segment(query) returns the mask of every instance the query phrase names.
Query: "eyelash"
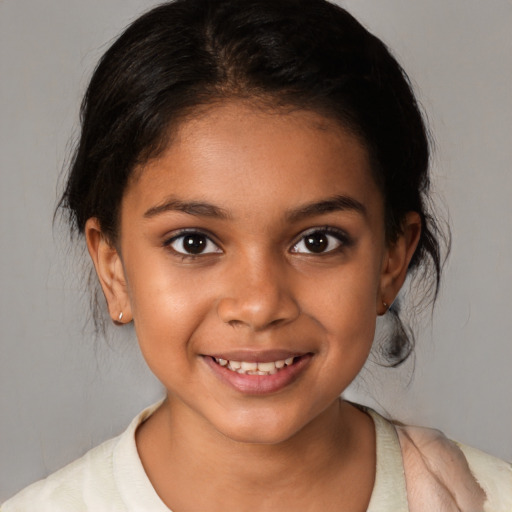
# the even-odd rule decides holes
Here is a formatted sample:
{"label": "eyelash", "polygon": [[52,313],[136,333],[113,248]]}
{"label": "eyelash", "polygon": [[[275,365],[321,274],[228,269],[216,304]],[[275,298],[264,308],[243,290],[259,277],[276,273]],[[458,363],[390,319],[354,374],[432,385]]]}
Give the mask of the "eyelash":
{"label": "eyelash", "polygon": [[[353,243],[352,239],[345,231],[332,227],[327,226],[323,227],[315,227],[301,233],[299,237],[292,247],[292,252],[300,254],[319,255],[319,256],[338,253],[344,249],[350,247]],[[324,235],[335,238],[338,243],[337,246],[328,250],[317,253],[313,252],[301,252],[294,250],[301,243],[305,244],[306,238],[317,234]]]}
{"label": "eyelash", "polygon": [[[202,231],[185,229],[180,231],[167,240],[163,242],[164,247],[168,248],[173,254],[178,256],[184,259],[195,259],[202,256],[209,254],[217,254],[223,251],[218,246],[212,239],[210,235]],[[215,246],[218,250],[207,252],[201,252],[196,254],[185,252],[179,251],[173,247],[173,244],[182,238],[182,244],[187,236],[191,237],[195,235],[201,237],[203,237],[206,241],[206,249],[210,243]]]}
{"label": "eyelash", "polygon": [[[331,254],[339,252],[344,248],[350,247],[353,241],[345,231],[336,228],[325,226],[327,227],[315,227],[301,233],[300,235],[292,245],[290,252],[297,254],[322,255]],[[175,254],[183,259],[195,259],[210,254],[218,254],[222,252],[217,243],[213,241],[210,235],[202,231],[194,230],[182,230],[163,242],[163,245]],[[338,243],[337,246],[326,251],[322,251],[317,253],[313,251],[308,252],[295,250],[301,243],[305,244],[306,237],[313,235],[324,235],[335,238]],[[173,247],[174,243],[182,239],[182,244],[187,236],[193,236],[195,235],[204,238],[206,242],[205,249],[210,244],[214,245],[218,250],[206,252],[200,252],[196,254],[186,252],[182,252]],[[327,248],[332,242],[327,240]]]}

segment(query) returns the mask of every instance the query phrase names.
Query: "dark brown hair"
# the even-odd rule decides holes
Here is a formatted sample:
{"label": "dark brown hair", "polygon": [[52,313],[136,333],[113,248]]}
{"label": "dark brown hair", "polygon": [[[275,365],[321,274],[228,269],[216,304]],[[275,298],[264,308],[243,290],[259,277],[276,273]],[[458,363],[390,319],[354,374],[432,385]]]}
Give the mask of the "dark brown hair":
{"label": "dark brown hair", "polygon": [[[442,267],[441,249],[443,236],[427,207],[429,188],[429,140],[424,121],[405,73],[385,45],[342,8],[323,0],[177,0],[156,7],[133,22],[103,56],[92,77],[81,108],[81,134],[60,206],[67,214],[73,232],[83,233],[87,218],[97,217],[104,233],[115,243],[118,227],[120,203],[128,180],[135,167],[158,155],[169,142],[170,129],[201,106],[233,97],[261,100],[275,107],[286,106],[310,109],[335,119],[358,136],[369,152],[375,178],[384,195],[387,238],[391,244],[401,230],[404,215],[411,210],[419,213],[422,224],[421,238],[408,270],[422,269],[422,282],[430,281],[431,297],[436,295]],[[401,322],[397,302],[389,313],[396,325],[384,351],[390,365],[398,365],[412,352],[413,336]]]}

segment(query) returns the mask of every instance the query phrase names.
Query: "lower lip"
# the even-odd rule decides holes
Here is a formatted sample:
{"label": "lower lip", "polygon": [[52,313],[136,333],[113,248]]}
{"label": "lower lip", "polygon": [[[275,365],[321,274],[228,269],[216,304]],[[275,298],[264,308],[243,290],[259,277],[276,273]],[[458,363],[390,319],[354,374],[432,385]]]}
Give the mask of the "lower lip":
{"label": "lower lip", "polygon": [[212,369],[216,376],[233,388],[244,394],[259,395],[275,393],[283,389],[295,381],[299,376],[308,366],[312,358],[311,354],[307,354],[302,356],[290,366],[286,366],[273,375],[256,375],[240,374],[224,367],[215,362],[212,357],[208,356],[203,357],[206,363]]}

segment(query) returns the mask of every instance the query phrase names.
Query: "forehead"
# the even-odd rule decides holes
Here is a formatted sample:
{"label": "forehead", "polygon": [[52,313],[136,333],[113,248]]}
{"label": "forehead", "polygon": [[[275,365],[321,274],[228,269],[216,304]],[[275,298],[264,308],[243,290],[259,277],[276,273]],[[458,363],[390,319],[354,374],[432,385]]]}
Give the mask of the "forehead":
{"label": "forehead", "polygon": [[382,201],[374,180],[367,151],[358,138],[336,122],[311,111],[301,110],[270,110],[239,101],[231,101],[213,106],[182,122],[174,132],[167,148],[159,157],[149,162],[137,172],[127,189],[123,203],[129,202],[131,208],[147,206],[171,195],[184,200],[201,200],[235,209],[255,217],[255,208],[269,211],[291,208],[296,204],[335,195],[348,195],[360,202],[379,205]]}

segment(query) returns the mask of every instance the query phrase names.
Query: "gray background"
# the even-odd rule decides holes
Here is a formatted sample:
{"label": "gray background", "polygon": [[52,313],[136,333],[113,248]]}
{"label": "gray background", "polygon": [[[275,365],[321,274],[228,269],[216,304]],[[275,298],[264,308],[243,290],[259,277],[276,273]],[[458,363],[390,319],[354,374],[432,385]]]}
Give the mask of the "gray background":
{"label": "gray background", "polygon": [[[70,139],[77,134],[78,103],[94,65],[111,40],[127,23],[155,2],[135,0],[0,0],[0,327],[0,501],[32,481],[54,471],[100,441],[121,431],[138,411],[161,395],[160,387],[141,361],[131,329],[120,329],[109,343],[93,340],[83,276],[86,261],[70,249],[61,228],[51,229],[58,177],[68,157]],[[512,459],[512,345],[511,341],[512,291],[511,174],[512,148],[512,1],[506,0],[349,0],[343,4],[390,45],[412,78],[431,123],[437,144],[434,166],[436,187],[448,209],[453,235],[453,249],[432,324],[428,317],[419,338],[414,379],[411,364],[400,370],[380,370],[372,364],[347,396],[372,404],[405,422],[436,426],[452,437],[507,459]]]}

